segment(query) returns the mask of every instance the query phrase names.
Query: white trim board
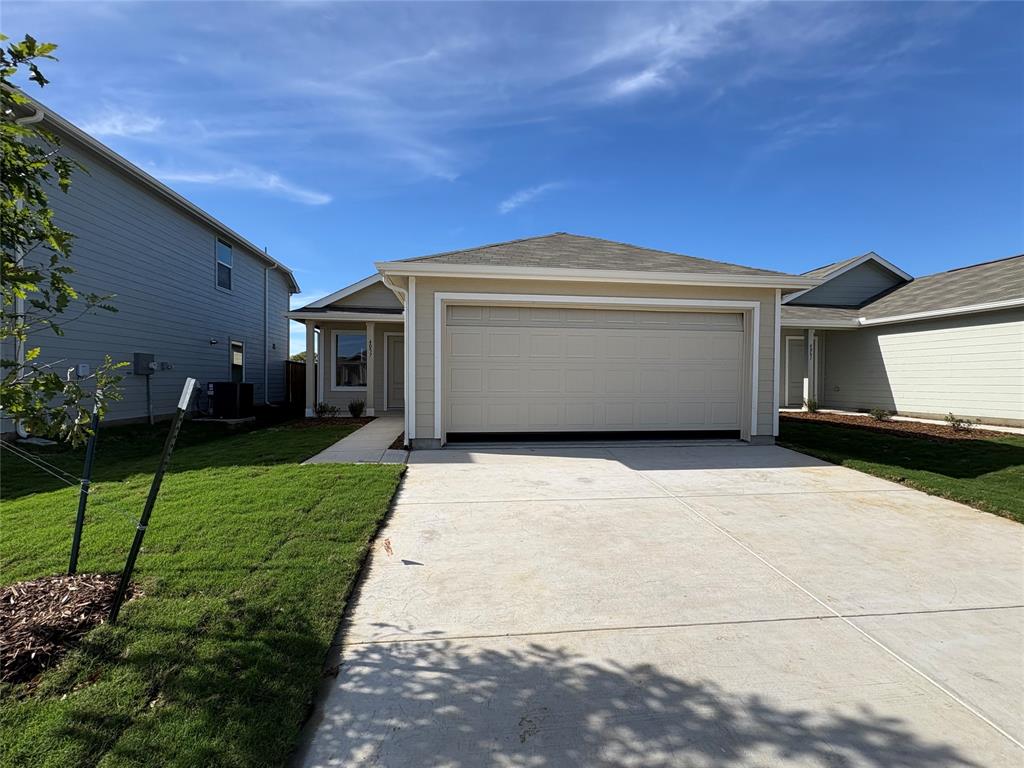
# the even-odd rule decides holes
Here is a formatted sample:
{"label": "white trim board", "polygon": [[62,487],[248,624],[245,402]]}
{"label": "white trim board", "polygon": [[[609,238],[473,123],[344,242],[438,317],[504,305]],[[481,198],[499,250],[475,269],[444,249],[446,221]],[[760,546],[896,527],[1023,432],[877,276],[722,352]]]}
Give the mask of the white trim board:
{"label": "white trim board", "polygon": [[667,284],[764,288],[809,288],[819,285],[821,279],[781,274],[777,275],[757,275],[718,273],[692,273],[649,271],[523,267],[512,267],[489,265],[470,265],[439,263],[395,262],[378,262],[374,265],[386,276],[440,276],[466,278],[491,278],[565,281],[570,282],[607,282],[662,285]]}
{"label": "white trim board", "polygon": [[858,319],[859,325],[864,326],[893,323],[944,317],[990,311],[1024,306],[1024,298],[1013,299],[948,308],[875,318],[866,318],[862,317]]}
{"label": "white trim board", "polygon": [[417,373],[415,357],[416,339],[416,277],[408,277],[406,315],[406,334],[405,348],[406,364],[405,375],[406,379],[405,390],[406,406],[405,410],[406,438],[407,443],[416,437],[416,385]]}
{"label": "white trim board", "polygon": [[538,304],[553,304],[567,306],[585,306],[599,305],[652,310],[677,309],[705,309],[743,312],[751,321],[751,408],[748,438],[759,435],[757,422],[760,337],[760,302],[747,300],[692,299],[671,299],[531,294],[508,294],[457,292],[435,292],[434,297],[434,369],[433,373],[434,391],[434,436],[443,446],[447,440],[444,428],[442,387],[444,310],[449,304],[519,304],[527,306]]}
{"label": "white trim board", "polygon": [[773,436],[777,437],[779,433],[780,356],[781,320],[781,289],[777,289],[774,304],[774,349],[773,394]]}
{"label": "white trim board", "polygon": [[369,321],[378,322],[390,322],[399,323],[403,322],[403,315],[399,313],[376,313],[339,311],[315,312],[305,312],[300,310],[285,312],[286,317],[292,320],[350,321],[361,322]]}

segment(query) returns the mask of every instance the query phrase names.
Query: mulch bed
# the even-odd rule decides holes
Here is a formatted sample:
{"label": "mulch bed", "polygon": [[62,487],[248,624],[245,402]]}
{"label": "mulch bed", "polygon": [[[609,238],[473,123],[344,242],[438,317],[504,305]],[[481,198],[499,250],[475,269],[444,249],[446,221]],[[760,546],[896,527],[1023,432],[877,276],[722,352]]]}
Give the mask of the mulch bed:
{"label": "mulch bed", "polygon": [[[0,682],[19,683],[31,681],[45,669],[56,664],[85,633],[107,618],[119,580],[119,575],[101,574],[80,574],[73,576],[52,576],[13,584],[0,589]],[[128,597],[137,591],[130,586]]]}
{"label": "mulch bed", "polygon": [[901,421],[876,421],[870,415],[858,416],[842,414],[798,412],[779,415],[782,420],[798,420],[830,423],[900,436],[912,436],[935,440],[968,440],[987,439],[1006,434],[982,429],[973,429],[965,431],[957,431],[946,425]]}
{"label": "mulch bed", "polygon": [[397,450],[401,450],[405,448],[404,442],[405,438],[405,433],[403,432],[395,439],[389,447],[389,449]]}
{"label": "mulch bed", "polygon": [[305,418],[294,421],[294,426],[300,428],[304,428],[325,426],[354,425],[363,426],[373,421],[377,417],[367,416],[357,418],[349,417],[319,418]]}

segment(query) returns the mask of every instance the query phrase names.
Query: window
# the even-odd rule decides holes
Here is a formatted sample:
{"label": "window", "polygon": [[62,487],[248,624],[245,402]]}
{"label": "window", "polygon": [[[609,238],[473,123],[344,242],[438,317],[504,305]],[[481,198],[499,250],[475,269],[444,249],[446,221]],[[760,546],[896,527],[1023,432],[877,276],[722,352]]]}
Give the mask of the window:
{"label": "window", "polygon": [[335,332],[335,374],[334,388],[353,387],[366,387],[366,375],[367,349],[365,333],[355,332]]}
{"label": "window", "polygon": [[243,342],[237,341],[230,341],[230,359],[231,381],[235,383],[240,383],[244,381],[244,346]]}
{"label": "window", "polygon": [[219,239],[216,242],[216,282],[217,286],[224,289],[231,290],[232,286],[232,278],[233,258],[232,247],[227,243]]}

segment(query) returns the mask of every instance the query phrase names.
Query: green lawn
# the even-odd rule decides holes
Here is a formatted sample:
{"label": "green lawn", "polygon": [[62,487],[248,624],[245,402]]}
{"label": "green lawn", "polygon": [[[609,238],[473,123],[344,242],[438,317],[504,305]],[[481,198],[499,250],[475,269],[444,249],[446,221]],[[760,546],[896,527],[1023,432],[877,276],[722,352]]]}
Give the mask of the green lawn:
{"label": "green lawn", "polygon": [[991,438],[972,440],[939,440],[910,436],[897,436],[854,427],[783,418],[780,422],[779,444],[833,463],[843,465],[1015,520],[1024,523],[1024,436],[993,434]]}
{"label": "green lawn", "polygon": [[[57,667],[46,672],[35,692],[8,686],[0,692],[0,764],[7,766],[281,766],[291,751],[321,677],[321,665],[366,549],[386,511],[401,474],[401,467],[372,465],[296,465],[353,428],[280,426],[227,436],[202,425],[185,425],[140,555],[135,576],[146,596],[126,604],[117,626],[100,625]],[[139,516],[167,425],[155,429],[109,429],[101,433],[95,479],[82,546],[79,571],[116,572],[122,567]],[[65,571],[78,492],[39,474],[5,452],[2,469],[0,577],[4,583]],[[79,474],[82,453],[49,453],[46,458]]]}

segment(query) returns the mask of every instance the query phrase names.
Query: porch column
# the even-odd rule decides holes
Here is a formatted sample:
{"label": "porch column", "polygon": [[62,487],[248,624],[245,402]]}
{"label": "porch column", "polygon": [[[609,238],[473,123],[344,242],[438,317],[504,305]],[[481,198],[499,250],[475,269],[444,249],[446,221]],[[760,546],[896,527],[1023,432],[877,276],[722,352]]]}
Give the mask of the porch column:
{"label": "porch column", "polygon": [[375,366],[375,322],[366,322],[367,349],[366,395],[365,402],[365,407],[366,415],[371,416],[375,416],[374,402],[375,376],[374,372]]}
{"label": "porch column", "polygon": [[311,320],[306,320],[306,347],[305,370],[305,416],[311,418],[315,416],[316,398],[316,368],[315,361],[316,357],[315,340],[315,322]]}
{"label": "porch column", "polygon": [[804,387],[803,398],[805,411],[807,401],[811,400],[818,401],[817,392],[818,389],[817,382],[816,360],[817,356],[817,341],[816,334],[814,329],[808,329],[806,333],[805,347],[806,353],[806,372],[804,380]]}

